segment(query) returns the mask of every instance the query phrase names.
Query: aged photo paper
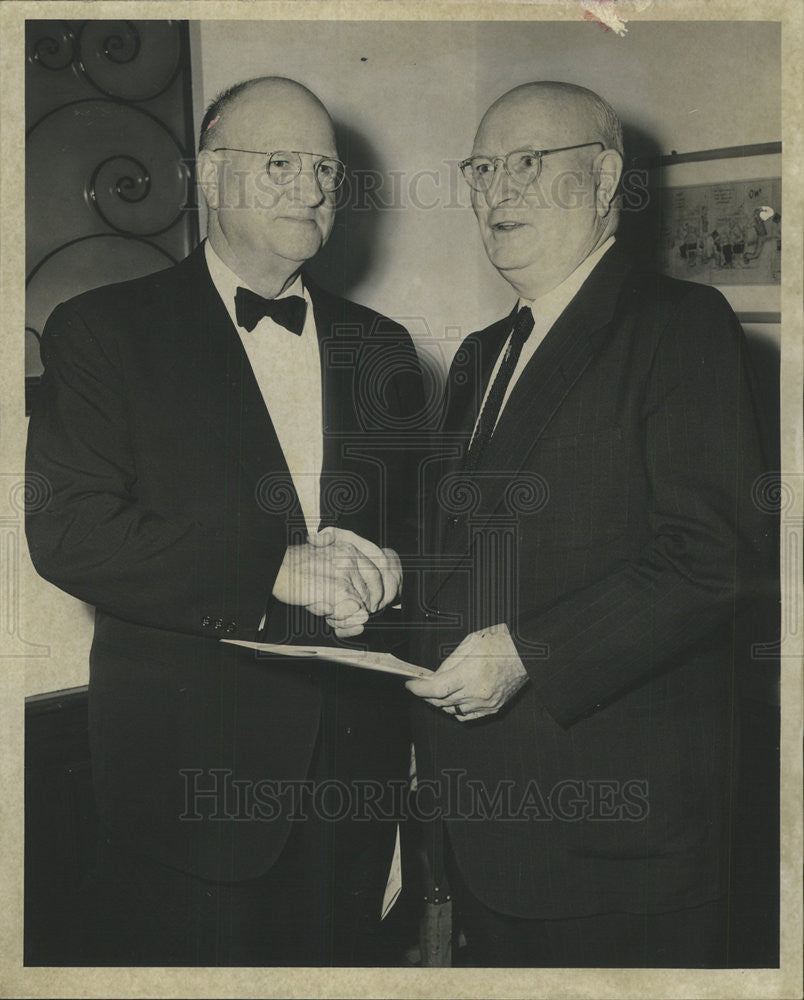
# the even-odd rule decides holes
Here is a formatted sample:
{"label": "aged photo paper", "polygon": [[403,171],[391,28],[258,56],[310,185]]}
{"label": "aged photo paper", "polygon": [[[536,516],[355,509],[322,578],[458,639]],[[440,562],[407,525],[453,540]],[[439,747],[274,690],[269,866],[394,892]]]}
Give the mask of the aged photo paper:
{"label": "aged photo paper", "polygon": [[[8,0],[0,6],[0,290],[4,363],[0,372],[0,554],[2,797],[0,997],[205,997],[794,998],[802,995],[802,535],[804,464],[801,405],[804,364],[802,305],[804,199],[801,192],[804,11],[798,0],[476,0],[185,0]],[[665,273],[718,286],[766,357],[781,357],[781,471],[769,488],[781,510],[781,888],[779,968],[760,969],[176,968],[25,967],[23,960],[25,699],[87,685],[91,612],[38,577],[27,553],[23,514],[32,486],[25,487],[26,394],[39,374],[35,340],[26,329],[26,283],[33,283],[26,255],[26,120],[26,20],[188,21],[194,129],[215,93],[243,78],[271,74],[302,80],[321,96],[341,128],[356,166],[383,170],[388,188],[362,190],[363,200],[340,224],[320,274],[339,274],[345,294],[393,318],[409,330],[435,385],[442,379],[463,337],[511,309],[511,292],[488,265],[456,164],[470,153],[480,113],[505,91],[529,80],[559,79],[596,89],[614,105],[645,169],[666,168],[656,259]],[[143,252],[141,274],[161,267],[158,250]],[[47,178],[60,170],[57,157],[35,178],[46,198]],[[206,223],[203,207],[193,225],[203,237]],[[44,228],[62,224],[57,206]],[[731,150],[714,159],[700,154],[722,147]],[[758,667],[760,690],[774,689]],[[42,293],[40,312],[57,304]],[[81,268],[66,255],[59,267]]]}

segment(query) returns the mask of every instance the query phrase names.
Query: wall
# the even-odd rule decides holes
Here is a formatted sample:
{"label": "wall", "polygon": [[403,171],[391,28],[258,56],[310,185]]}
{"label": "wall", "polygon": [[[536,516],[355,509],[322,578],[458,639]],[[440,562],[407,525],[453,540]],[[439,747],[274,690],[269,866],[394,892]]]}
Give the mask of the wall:
{"label": "wall", "polygon": [[[682,152],[781,139],[779,26],[767,23],[631,23],[624,38],[591,23],[549,23],[205,22],[201,23],[197,113],[221,89],[239,79],[265,74],[286,75],[304,82],[324,100],[342,130],[342,156],[354,168],[379,170],[387,182],[378,197],[393,201],[393,207],[348,211],[328,250],[336,285],[344,267],[348,294],[410,324],[422,345],[436,352],[447,331],[453,331],[442,360],[448,361],[458,338],[496,318],[513,303],[511,291],[485,260],[464,185],[453,164],[470,153],[477,122],[491,101],[515,85],[537,78],[567,80],[595,89],[611,102],[623,119],[632,152]],[[391,190],[390,171],[402,174],[401,197]],[[356,254],[359,260],[344,264],[343,257]]]}
{"label": "wall", "polygon": [[[238,80],[264,74],[286,75],[304,82],[324,100],[339,125],[341,157],[363,176],[317,266],[323,282],[406,323],[425,352],[446,364],[461,337],[495,319],[513,304],[512,292],[485,260],[462,180],[456,176],[455,163],[470,152],[477,121],[490,102],[512,86],[537,78],[570,80],[597,90],[622,114],[632,151],[668,153],[771,141],[781,139],[779,25],[760,23],[631,23],[624,38],[589,23],[203,22],[191,25],[196,121],[214,93]],[[49,647],[49,655],[26,658],[26,693],[41,692],[86,683],[91,624],[89,610],[37,579],[22,548],[22,633]],[[385,180],[373,196],[365,190],[366,171]]]}

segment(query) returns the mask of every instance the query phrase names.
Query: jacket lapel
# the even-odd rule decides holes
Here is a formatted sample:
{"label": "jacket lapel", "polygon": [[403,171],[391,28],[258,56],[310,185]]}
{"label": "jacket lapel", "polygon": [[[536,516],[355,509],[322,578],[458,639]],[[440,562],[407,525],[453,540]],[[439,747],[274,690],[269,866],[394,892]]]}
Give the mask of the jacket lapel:
{"label": "jacket lapel", "polygon": [[177,338],[179,363],[170,372],[181,391],[190,383],[201,402],[204,433],[216,438],[223,446],[227,455],[235,457],[248,479],[257,483],[267,472],[286,477],[287,487],[293,491],[287,506],[301,515],[300,506],[278,438],[243,345],[207,269],[202,243],[180,266],[186,268],[187,291],[184,297],[184,315],[176,324],[172,334]]}
{"label": "jacket lapel", "polygon": [[[482,493],[481,515],[475,523],[479,531],[505,501],[507,487],[527,463],[534,448],[565,399],[602,346],[615,312],[625,278],[632,266],[625,254],[613,246],[593,271],[549,331],[520,376],[500,417],[498,424],[475,473]],[[430,595],[432,600],[450,576],[469,556],[464,552],[439,574],[438,588]],[[511,316],[501,323],[510,331]]]}
{"label": "jacket lapel", "polygon": [[311,298],[318,342],[321,373],[323,451],[319,500],[322,526],[338,523],[339,515],[330,502],[333,495],[332,480],[342,464],[343,436],[343,418],[353,407],[354,347],[343,343],[349,332],[342,311],[337,308],[338,301],[321,290],[304,274],[304,282]]}
{"label": "jacket lapel", "polygon": [[612,248],[592,273],[555,323],[523,371],[512,392],[482,460],[481,469],[506,469],[514,473],[526,466],[531,453],[572,388],[589,365],[605,340],[606,331],[614,315],[624,279],[630,268],[627,258]]}
{"label": "jacket lapel", "polygon": [[[339,524],[349,511],[350,504],[348,498],[365,490],[371,461],[380,457],[366,450],[367,439],[366,432],[373,426],[369,400],[360,396],[372,374],[364,367],[381,347],[381,338],[370,344],[373,329],[366,329],[367,313],[355,310],[353,304],[318,287],[305,272],[303,276],[313,305],[321,368],[323,433],[323,454],[320,501],[321,525]],[[351,519],[348,526],[359,532],[360,524]]]}
{"label": "jacket lapel", "polygon": [[[180,344],[172,374],[181,389],[191,382],[204,402],[204,430],[221,442],[229,455],[234,455],[250,481],[257,482],[268,473],[281,478],[289,515],[301,518],[301,509],[282,448],[241,340],[208,273],[202,244],[182,264],[190,292],[184,296],[186,313],[174,328],[177,338],[190,338]],[[354,423],[357,356],[363,334],[349,318],[346,302],[320,289],[304,273],[303,278],[312,301],[321,365],[323,432],[323,460],[321,482],[321,524],[337,523],[340,513],[328,501],[340,491],[332,488],[334,478],[350,465],[344,446]]]}

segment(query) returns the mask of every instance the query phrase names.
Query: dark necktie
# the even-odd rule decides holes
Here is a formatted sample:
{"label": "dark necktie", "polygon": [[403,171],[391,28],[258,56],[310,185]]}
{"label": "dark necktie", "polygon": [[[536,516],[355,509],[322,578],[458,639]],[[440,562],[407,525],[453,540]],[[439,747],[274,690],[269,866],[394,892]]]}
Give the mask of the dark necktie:
{"label": "dark necktie", "polygon": [[502,407],[504,397],[520,356],[523,347],[534,326],[534,318],[530,308],[524,305],[519,311],[516,317],[512,334],[499,369],[481,410],[476,429],[464,462],[464,471],[470,471],[476,469],[493,432]]}
{"label": "dark necktie", "polygon": [[238,287],[235,298],[237,324],[251,332],[265,315],[297,336],[302,334],[304,325],[307,303],[302,297],[294,295],[276,299],[265,299],[248,288]]}

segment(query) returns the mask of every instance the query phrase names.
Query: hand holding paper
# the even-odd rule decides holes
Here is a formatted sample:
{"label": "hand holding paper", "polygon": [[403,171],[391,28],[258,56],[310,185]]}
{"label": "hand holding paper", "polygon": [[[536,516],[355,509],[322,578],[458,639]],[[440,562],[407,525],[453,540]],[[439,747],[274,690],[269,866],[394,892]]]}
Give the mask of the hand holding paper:
{"label": "hand holding paper", "polygon": [[500,623],[467,636],[430,677],[410,681],[405,685],[411,693],[454,716],[461,722],[495,714],[527,683],[528,677],[506,624]]}

